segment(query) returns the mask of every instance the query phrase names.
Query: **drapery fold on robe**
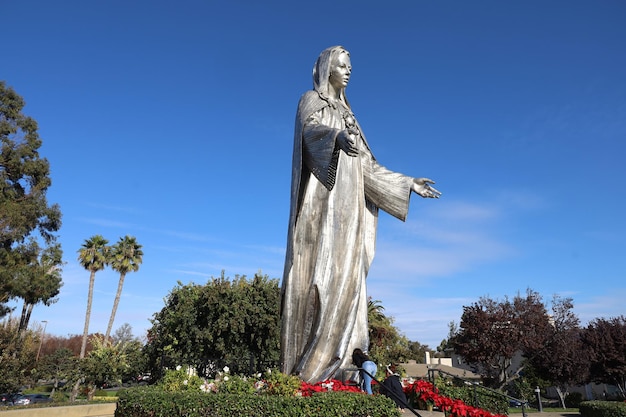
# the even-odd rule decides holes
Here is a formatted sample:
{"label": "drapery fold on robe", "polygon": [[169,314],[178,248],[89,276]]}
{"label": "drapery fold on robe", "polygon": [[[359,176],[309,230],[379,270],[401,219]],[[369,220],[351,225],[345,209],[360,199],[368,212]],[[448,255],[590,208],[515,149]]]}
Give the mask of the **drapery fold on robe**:
{"label": "drapery fold on robe", "polygon": [[412,178],[389,170],[376,162],[362,133],[358,138],[359,157],[351,157],[339,150],[335,140],[339,131],[345,129],[345,113],[351,110],[340,103],[332,103],[322,97],[315,91],[309,91],[301,97],[296,118],[294,145],[291,205],[286,260],[281,292],[281,359],[283,372],[297,375],[309,382],[320,381],[334,376],[342,368],[350,367],[351,353],[357,347],[367,352],[368,344],[366,278],[374,253],[378,207],[403,220],[407,217]]}

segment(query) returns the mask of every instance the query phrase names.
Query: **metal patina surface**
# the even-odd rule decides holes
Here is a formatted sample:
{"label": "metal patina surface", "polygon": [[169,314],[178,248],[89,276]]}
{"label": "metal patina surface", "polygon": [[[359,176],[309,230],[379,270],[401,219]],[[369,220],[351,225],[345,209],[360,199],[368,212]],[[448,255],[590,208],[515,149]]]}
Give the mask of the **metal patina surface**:
{"label": "metal patina surface", "polygon": [[295,124],[291,202],[286,259],[281,292],[281,359],[283,372],[298,375],[305,381],[315,382],[338,376],[343,368],[351,368],[351,353],[356,348],[368,350],[367,302],[365,280],[374,255],[378,210],[381,209],[404,221],[408,213],[410,194],[414,192],[424,198],[438,198],[441,193],[432,187],[433,181],[427,178],[415,178],[384,168],[375,158],[345,95],[352,70],[349,53],[341,46],[325,49],[317,59],[313,71],[314,88],[303,95],[299,102]]}

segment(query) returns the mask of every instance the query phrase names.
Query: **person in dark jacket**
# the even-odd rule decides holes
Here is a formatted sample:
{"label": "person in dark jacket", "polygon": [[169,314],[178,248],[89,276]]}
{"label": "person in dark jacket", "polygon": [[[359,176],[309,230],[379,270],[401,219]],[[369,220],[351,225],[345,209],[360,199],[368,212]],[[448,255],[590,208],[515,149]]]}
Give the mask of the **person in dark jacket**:
{"label": "person in dark jacket", "polygon": [[386,379],[382,383],[380,387],[380,393],[392,399],[397,405],[400,409],[404,409],[406,407],[407,401],[405,393],[404,393],[399,374],[396,371],[396,365],[391,364],[386,367]]}

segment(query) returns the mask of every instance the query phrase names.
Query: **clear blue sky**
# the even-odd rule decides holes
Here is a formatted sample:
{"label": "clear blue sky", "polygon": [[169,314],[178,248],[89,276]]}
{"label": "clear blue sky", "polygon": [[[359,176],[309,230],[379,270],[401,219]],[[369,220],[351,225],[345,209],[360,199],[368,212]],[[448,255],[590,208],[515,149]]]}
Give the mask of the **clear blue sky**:
{"label": "clear blue sky", "polygon": [[[347,95],[378,160],[389,168],[411,175],[433,177],[444,196],[439,200],[413,199],[406,224],[382,213],[379,227],[377,253],[368,281],[368,290],[409,338],[436,347],[447,334],[449,321],[459,322],[463,307],[486,295],[499,300],[531,288],[550,300],[554,294],[572,298],[581,321],[626,314],[626,161],[626,2],[616,1],[332,1],[28,1],[0,1],[2,51],[1,78],[27,100],[25,113],[37,119],[43,144],[41,154],[50,160],[52,180],[48,201],[60,204],[64,216],[60,237],[65,254],[64,285],[56,305],[34,308],[33,321],[48,320],[47,331],[59,335],[82,334],[89,274],[75,260],[83,240],[100,233],[112,242],[127,234],[135,236],[146,252],[140,271],[128,275],[114,328],[128,321],[139,337],[150,327],[149,318],[163,307],[163,299],[178,281],[204,283],[211,276],[252,275],[259,270],[275,279],[282,275],[288,215],[293,126],[298,98],[311,87],[311,69],[317,56],[325,47],[341,44],[351,52],[353,73]],[[108,270],[97,274],[90,332],[105,332],[119,277]]]}

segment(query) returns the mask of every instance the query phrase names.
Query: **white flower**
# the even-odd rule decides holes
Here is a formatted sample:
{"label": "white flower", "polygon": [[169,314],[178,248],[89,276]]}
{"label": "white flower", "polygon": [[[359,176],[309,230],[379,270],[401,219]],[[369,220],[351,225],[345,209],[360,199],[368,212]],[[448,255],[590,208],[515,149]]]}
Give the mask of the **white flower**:
{"label": "white flower", "polygon": [[329,391],[332,391],[333,386],[333,382],[331,381],[327,381],[329,382],[322,383],[321,386]]}
{"label": "white flower", "polygon": [[257,379],[260,379],[262,375],[261,373],[257,373],[256,376]]}
{"label": "white flower", "polygon": [[188,380],[184,380],[183,383],[184,385],[188,385]]}
{"label": "white flower", "polygon": [[223,379],[224,381],[228,381],[229,379],[229,378],[226,374]]}
{"label": "white flower", "polygon": [[176,367],[176,371],[179,371],[182,367],[179,365]]}
{"label": "white flower", "polygon": [[271,376],[272,370],[268,368],[266,372],[269,376],[270,374]]}
{"label": "white flower", "polygon": [[229,367],[227,366],[226,365],[223,369],[223,370],[225,373],[229,373]]}

